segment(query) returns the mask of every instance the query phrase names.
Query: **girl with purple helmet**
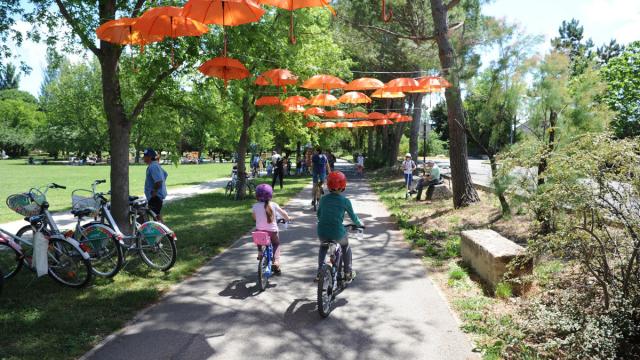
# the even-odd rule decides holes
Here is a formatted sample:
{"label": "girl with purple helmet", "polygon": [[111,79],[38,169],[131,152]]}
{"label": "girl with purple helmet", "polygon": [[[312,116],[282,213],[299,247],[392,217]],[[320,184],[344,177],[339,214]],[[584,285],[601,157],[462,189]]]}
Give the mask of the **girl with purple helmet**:
{"label": "girl with purple helmet", "polygon": [[[256,230],[268,232],[270,236],[273,247],[274,254],[273,271],[277,275],[281,274],[280,263],[280,246],[276,213],[287,221],[291,221],[288,213],[281,208],[277,203],[271,201],[273,194],[273,190],[271,186],[267,184],[261,184],[257,186],[255,191],[257,202],[252,208],[252,216],[256,223]],[[262,253],[262,247],[258,245],[258,260],[260,260]]]}

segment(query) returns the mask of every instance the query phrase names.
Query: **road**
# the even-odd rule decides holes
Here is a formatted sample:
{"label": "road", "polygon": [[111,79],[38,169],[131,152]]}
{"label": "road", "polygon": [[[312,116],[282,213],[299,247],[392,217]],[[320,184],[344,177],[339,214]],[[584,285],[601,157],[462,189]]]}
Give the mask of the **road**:
{"label": "road", "polygon": [[271,279],[270,287],[264,292],[258,292],[255,283],[257,267],[256,252],[248,234],[207,264],[196,274],[175,288],[157,304],[142,312],[127,326],[86,355],[84,359],[305,359],[462,359],[475,358],[471,344],[459,327],[446,302],[427,276],[423,263],[411,253],[387,211],[364,181],[350,181],[347,196],[352,199],[354,207],[367,226],[364,240],[352,240],[354,265],[358,275],[352,285],[338,296],[336,308],[327,319],[320,319],[316,309],[316,285],[313,281],[317,265],[318,243],[315,236],[315,216],[310,206],[310,187],[285,207],[295,219],[288,229],[281,232],[283,275]]}

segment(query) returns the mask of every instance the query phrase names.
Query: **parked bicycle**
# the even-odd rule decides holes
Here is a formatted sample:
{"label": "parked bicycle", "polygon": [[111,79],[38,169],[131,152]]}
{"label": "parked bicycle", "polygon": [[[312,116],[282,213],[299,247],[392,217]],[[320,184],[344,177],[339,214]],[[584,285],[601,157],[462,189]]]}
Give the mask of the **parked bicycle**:
{"label": "parked bicycle", "polygon": [[[225,195],[231,198],[237,198],[240,191],[240,182],[237,175],[237,171],[234,171],[231,180],[226,184],[225,189]],[[256,186],[257,186],[254,178],[250,177],[246,175],[244,194],[247,195],[247,193],[250,195],[254,193]]]}
{"label": "parked bicycle", "polygon": [[[269,279],[274,274],[273,270],[274,252],[269,233],[264,231],[256,231],[252,233],[253,243],[262,248],[262,255],[259,257],[257,282],[259,290],[263,291],[267,288]],[[287,223],[285,219],[278,219],[278,224],[283,224],[287,227]]]}
{"label": "parked bicycle", "polygon": [[48,274],[56,281],[69,287],[80,288],[90,283],[93,272],[89,254],[85,251],[75,239],[67,237],[60,233],[49,211],[49,204],[46,199],[46,194],[49,189],[65,189],[65,187],[53,183],[41,188],[32,188],[26,193],[11,195],[6,202],[9,208],[25,217],[29,224],[30,237],[12,234],[0,228],[0,253],[4,258],[0,263],[12,264],[5,273],[4,278],[8,279],[14,276],[25,266],[32,270],[36,269],[34,257],[35,234],[41,234],[47,242],[47,248]]}
{"label": "parked bicycle", "polygon": [[[319,314],[324,318],[328,317],[332,309],[334,301],[337,295],[347,287],[348,283],[345,276],[344,270],[342,249],[337,241],[331,241],[320,244],[328,247],[327,255],[320,270],[320,275],[318,283],[317,298],[317,306]],[[364,228],[353,224],[344,225],[350,235],[355,233],[360,240],[362,237]]]}

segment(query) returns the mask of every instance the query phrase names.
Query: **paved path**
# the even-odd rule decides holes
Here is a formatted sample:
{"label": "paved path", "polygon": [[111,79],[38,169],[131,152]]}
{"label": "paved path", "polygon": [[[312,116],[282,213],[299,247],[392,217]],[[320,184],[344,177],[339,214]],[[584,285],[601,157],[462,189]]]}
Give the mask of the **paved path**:
{"label": "paved path", "polygon": [[[165,201],[174,201],[201,194],[213,191],[216,189],[224,187],[231,178],[222,178],[187,187],[173,188],[168,188],[168,195]],[[76,220],[71,213],[67,211],[54,213],[54,219],[60,228],[68,228],[74,226]],[[23,219],[16,221],[0,224],[0,227],[9,232],[16,233],[19,229],[27,224]]]}
{"label": "paved path", "polygon": [[368,227],[363,241],[353,240],[354,268],[358,270],[358,276],[352,285],[338,296],[336,307],[328,319],[320,319],[316,309],[316,286],[313,282],[317,264],[317,241],[315,235],[315,217],[310,207],[310,187],[285,207],[297,221],[281,232],[283,275],[271,279],[271,287],[262,293],[257,292],[255,281],[257,268],[256,251],[248,235],[242,238],[228,250],[212,260],[195,275],[178,286],[157,304],[143,312],[127,327],[87,354],[87,359],[288,359],[461,359],[474,358],[469,341],[460,330],[445,301],[427,277],[422,262],[411,253],[387,212],[364,182],[351,181],[348,192],[357,212]]}

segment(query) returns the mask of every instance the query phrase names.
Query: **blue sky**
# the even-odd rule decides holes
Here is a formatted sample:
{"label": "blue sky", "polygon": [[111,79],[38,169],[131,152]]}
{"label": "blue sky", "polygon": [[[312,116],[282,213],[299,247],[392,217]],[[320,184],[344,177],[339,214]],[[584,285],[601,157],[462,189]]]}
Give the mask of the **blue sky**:
{"label": "blue sky", "polygon": [[[549,40],[557,35],[558,28],[563,20],[578,19],[585,28],[585,37],[592,38],[597,46],[608,42],[613,38],[624,44],[640,39],[640,0],[496,0],[482,9],[485,14],[506,19],[510,22],[516,22],[523,26],[529,34],[541,35],[545,36],[545,42],[538,47],[537,51],[544,52],[549,49]],[[26,41],[19,51],[21,59],[31,66],[32,70],[31,74],[22,78],[20,88],[37,96],[42,78],[42,70],[45,65],[45,49],[43,45]],[[26,29],[30,25],[23,23],[17,25],[18,29]],[[74,55],[73,58],[80,59],[79,55]]]}

